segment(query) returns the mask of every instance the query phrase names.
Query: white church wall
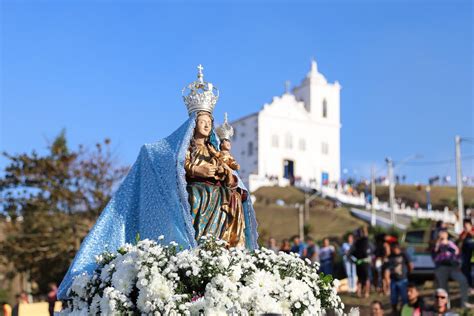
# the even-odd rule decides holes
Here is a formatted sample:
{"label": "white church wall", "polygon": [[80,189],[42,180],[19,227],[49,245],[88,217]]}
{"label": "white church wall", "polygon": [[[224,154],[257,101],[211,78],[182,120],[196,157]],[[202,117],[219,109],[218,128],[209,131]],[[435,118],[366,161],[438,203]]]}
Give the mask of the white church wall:
{"label": "white church wall", "polygon": [[[261,176],[275,176],[281,179],[284,177],[284,160],[290,160],[294,162],[294,176],[299,177],[308,182],[312,178],[316,178],[315,158],[316,153],[315,146],[311,144],[314,142],[314,137],[315,127],[307,113],[302,102],[297,102],[294,96],[289,94],[284,94],[283,96],[275,98],[271,104],[265,105],[259,115],[259,142],[260,146],[259,157],[260,164],[258,174]],[[273,142],[277,139],[278,143]]]}
{"label": "white church wall", "polygon": [[249,185],[248,178],[250,174],[257,172],[258,164],[258,154],[259,150],[258,137],[258,124],[257,126],[258,113],[253,114],[230,123],[234,129],[234,136],[232,140],[232,149],[231,151],[234,157],[240,165],[239,175],[247,186]]}

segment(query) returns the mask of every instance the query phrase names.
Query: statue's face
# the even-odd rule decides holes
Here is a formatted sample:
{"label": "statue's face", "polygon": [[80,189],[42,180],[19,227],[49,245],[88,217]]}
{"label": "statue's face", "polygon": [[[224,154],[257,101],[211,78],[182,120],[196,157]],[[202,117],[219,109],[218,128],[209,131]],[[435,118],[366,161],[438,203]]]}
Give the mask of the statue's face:
{"label": "statue's face", "polygon": [[231,149],[231,145],[230,141],[225,139],[226,140],[222,140],[220,147],[221,147],[221,150],[230,151]]}
{"label": "statue's face", "polygon": [[209,137],[210,133],[212,129],[212,120],[209,114],[202,114],[200,115],[199,115],[196,122],[195,135],[195,136],[202,137]]}

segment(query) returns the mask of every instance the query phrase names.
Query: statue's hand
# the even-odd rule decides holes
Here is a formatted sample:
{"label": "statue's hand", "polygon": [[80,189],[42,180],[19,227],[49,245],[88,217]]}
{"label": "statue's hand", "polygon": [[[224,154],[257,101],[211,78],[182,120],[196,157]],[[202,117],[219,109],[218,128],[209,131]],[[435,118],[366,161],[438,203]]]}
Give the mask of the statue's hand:
{"label": "statue's hand", "polygon": [[210,164],[203,164],[205,165],[195,166],[194,169],[194,174],[199,177],[203,177],[207,178],[214,177],[216,173],[217,167]]}

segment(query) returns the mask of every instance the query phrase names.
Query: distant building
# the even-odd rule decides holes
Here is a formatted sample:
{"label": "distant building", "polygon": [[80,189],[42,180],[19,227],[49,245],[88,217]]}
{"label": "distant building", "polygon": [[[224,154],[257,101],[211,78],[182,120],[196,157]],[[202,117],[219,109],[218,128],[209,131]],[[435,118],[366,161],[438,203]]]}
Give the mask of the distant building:
{"label": "distant building", "polygon": [[238,119],[231,123],[235,130],[233,141],[232,152],[234,156],[241,165],[239,175],[252,192],[260,186],[274,184],[285,185],[290,183],[301,186],[316,187],[328,182],[339,181],[340,177],[340,91],[341,87],[338,82],[328,83],[326,79],[318,70],[317,63],[313,60],[311,64],[311,69],[300,85],[278,97],[274,97],[271,103],[265,104],[259,112]]}

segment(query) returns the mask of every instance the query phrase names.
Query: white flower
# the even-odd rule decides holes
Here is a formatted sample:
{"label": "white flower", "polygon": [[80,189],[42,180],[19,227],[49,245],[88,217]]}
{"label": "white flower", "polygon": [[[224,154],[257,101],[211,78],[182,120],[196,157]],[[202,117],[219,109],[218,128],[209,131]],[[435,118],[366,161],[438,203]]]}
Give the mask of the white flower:
{"label": "white flower", "polygon": [[100,314],[100,305],[101,297],[97,294],[93,297],[92,302],[89,308],[89,310],[91,315],[95,315]]}
{"label": "white flower", "polygon": [[242,276],[242,270],[240,266],[240,265],[237,264],[232,266],[231,265],[230,270],[231,270],[230,279],[232,282],[236,282],[239,281]]}
{"label": "white flower", "polygon": [[116,271],[114,273],[112,277],[112,285],[119,291],[127,295],[131,292],[135,283],[137,276],[137,270],[135,266],[135,260],[137,259],[136,254],[132,253],[127,253],[129,254],[124,255],[121,261],[117,263],[116,267]]}
{"label": "white flower", "polygon": [[111,287],[107,287],[104,291],[104,295],[100,302],[100,307],[102,316],[103,315],[113,315],[116,311],[117,303],[115,299],[116,295],[115,290]]}
{"label": "white flower", "polygon": [[[231,314],[248,315],[267,313],[276,313],[290,315],[295,308],[303,315],[323,315],[327,313],[320,306],[326,306],[338,315],[342,315],[344,306],[337,292],[339,281],[335,279],[330,285],[320,280],[317,266],[309,264],[296,256],[283,253],[276,254],[270,250],[263,248],[254,252],[244,249],[226,248],[226,242],[217,240],[211,236],[206,236],[199,247],[181,251],[175,254],[171,247],[176,247],[177,243],[171,242],[169,247],[147,239],[140,241],[135,245],[127,244],[121,247],[118,254],[107,253],[97,256],[99,268],[91,277],[85,273],[76,277],[68,293],[71,297],[71,304],[62,314],[84,315],[89,314],[114,315],[118,313],[131,314],[170,315],[174,314],[195,315],[202,311],[207,315],[227,315]],[[132,300],[131,293],[138,293],[135,306]],[[185,291],[182,295],[175,292],[178,288]],[[107,265],[103,263],[113,258]],[[193,284],[188,281],[192,276]],[[159,240],[165,239],[161,235]]]}
{"label": "white flower", "polygon": [[157,299],[164,301],[168,300],[171,295],[172,295],[172,291],[171,287],[169,283],[162,275],[158,274],[157,275],[153,275],[150,281],[150,283],[148,287],[149,293],[150,293],[152,298]]}
{"label": "white flower", "polygon": [[108,281],[110,278],[110,274],[114,267],[115,266],[111,263],[107,264],[102,268],[102,270],[100,276],[101,280],[106,281]]}
{"label": "white flower", "polygon": [[90,281],[90,276],[86,273],[82,273],[74,278],[74,280],[71,286],[71,291],[72,291],[78,295],[76,296],[82,297],[80,298],[85,298],[87,289],[88,282]]}
{"label": "white flower", "polygon": [[248,281],[250,287],[258,289],[259,291],[268,292],[272,290],[275,286],[278,280],[277,279],[275,275],[267,271],[261,270],[259,270],[247,277],[247,283]]}

